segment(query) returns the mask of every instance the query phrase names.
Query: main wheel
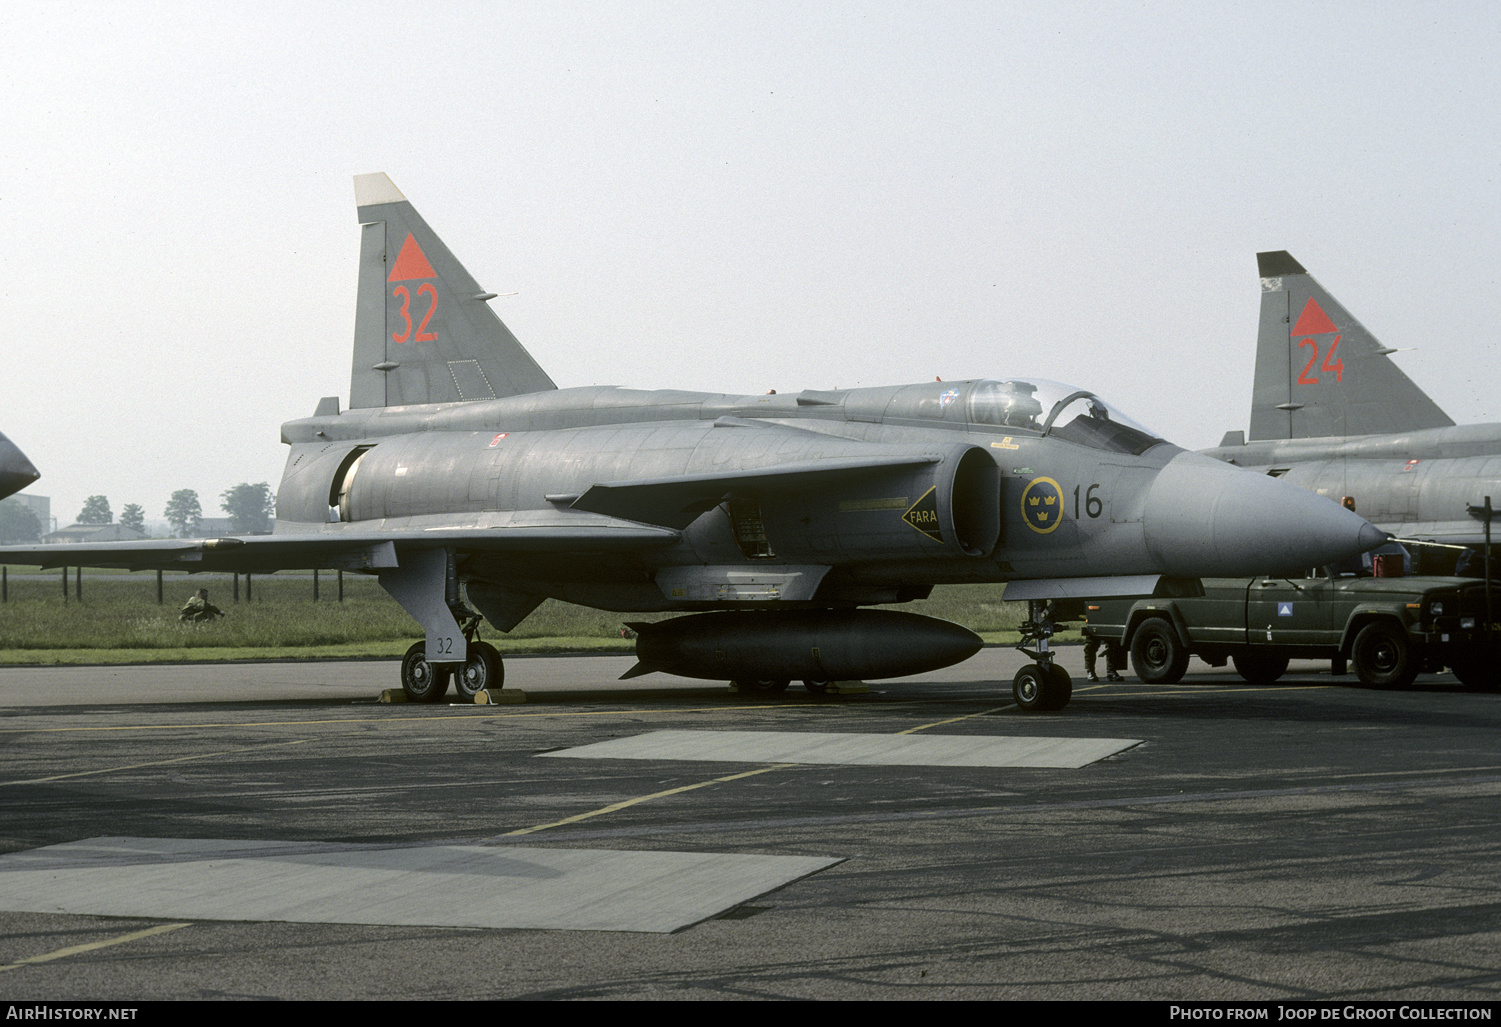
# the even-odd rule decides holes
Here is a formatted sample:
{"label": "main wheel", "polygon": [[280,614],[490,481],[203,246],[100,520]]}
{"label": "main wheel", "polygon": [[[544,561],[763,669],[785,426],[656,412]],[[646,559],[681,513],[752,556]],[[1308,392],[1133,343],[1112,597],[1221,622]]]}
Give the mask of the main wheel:
{"label": "main wheel", "polygon": [[1253,651],[1235,655],[1231,658],[1237,672],[1245,681],[1256,684],[1269,684],[1274,682],[1286,672],[1289,662],[1289,657],[1271,652]]}
{"label": "main wheel", "polygon": [[453,677],[456,694],[463,700],[471,700],[482,690],[498,690],[503,687],[504,675],[503,661],[494,646],[482,641],[469,643],[468,659]]}
{"label": "main wheel", "polygon": [[1175,629],[1164,617],[1153,617],[1142,623],[1134,634],[1131,647],[1132,665],[1137,675],[1145,682],[1155,684],[1172,684],[1180,681],[1187,669],[1189,654],[1179,639]]}
{"label": "main wheel", "polygon": [[785,691],[790,685],[790,679],[773,679],[767,680],[737,679],[732,682],[742,693],[762,695],[778,694]]}
{"label": "main wheel", "polygon": [[1421,655],[1414,652],[1404,631],[1390,622],[1378,621],[1364,626],[1356,637],[1352,651],[1352,660],[1356,674],[1365,686],[1379,688],[1406,688],[1412,684],[1422,663]]}
{"label": "main wheel", "polygon": [[809,693],[818,694],[826,694],[832,686],[832,682],[827,680],[811,680],[805,679],[802,683],[804,687]]}
{"label": "main wheel", "polygon": [[448,667],[429,663],[426,657],[426,641],[419,641],[409,648],[403,658],[401,666],[401,680],[403,689],[410,702],[437,702],[446,694],[450,672]]}

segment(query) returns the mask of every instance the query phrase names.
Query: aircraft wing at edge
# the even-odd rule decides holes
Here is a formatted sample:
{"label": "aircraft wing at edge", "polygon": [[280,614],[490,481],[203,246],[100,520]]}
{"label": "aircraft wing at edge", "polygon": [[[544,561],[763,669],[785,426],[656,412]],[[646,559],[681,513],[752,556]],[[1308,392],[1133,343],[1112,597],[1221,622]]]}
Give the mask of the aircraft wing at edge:
{"label": "aircraft wing at edge", "polygon": [[203,539],[176,539],[0,547],[0,562],[51,568],[70,566],[110,567],[134,570],[162,569],[267,572],[283,569],[371,570],[397,566],[397,551],[443,547],[467,551],[580,553],[658,548],[678,541],[682,529],[733,492],[783,491],[891,470],[940,462],[941,457],[930,454],[837,458],[777,467],[594,485],[581,495],[547,496],[552,503],[568,503],[578,513],[561,520],[554,515],[491,526],[439,526],[358,532],[338,530],[335,524],[326,532]]}
{"label": "aircraft wing at edge", "polygon": [[573,524],[551,522],[482,527],[441,527],[359,532],[337,532],[196,539],[175,539],[0,547],[0,563],[38,566],[44,569],[73,566],[121,568],[131,570],[231,571],[265,573],[283,569],[336,569],[356,571],[398,567],[400,552],[444,547],[473,552],[552,552],[583,553],[655,548],[672,544],[680,538],[678,531],[641,524],[593,521]]}

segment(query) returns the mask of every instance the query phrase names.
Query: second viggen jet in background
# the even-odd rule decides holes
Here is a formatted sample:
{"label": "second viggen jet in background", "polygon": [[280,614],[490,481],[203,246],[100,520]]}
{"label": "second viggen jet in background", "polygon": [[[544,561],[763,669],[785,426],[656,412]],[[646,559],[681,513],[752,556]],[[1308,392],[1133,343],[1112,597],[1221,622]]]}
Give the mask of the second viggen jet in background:
{"label": "second viggen jet in background", "polygon": [[[1383,345],[1286,251],[1257,254],[1262,293],[1250,432],[1232,431],[1208,455],[1295,484],[1339,502],[1349,496],[1359,513],[1394,536],[1476,546],[1484,541],[1484,499],[1489,496],[1501,506],[1501,423],[1457,425],[1389,357],[1395,350]],[[1453,569],[1454,552],[1423,547],[1421,559],[1435,571]]]}
{"label": "second viggen jet in background", "polygon": [[817,691],[829,680],[897,676],[944,667],[974,654],[981,642],[963,627],[912,614],[861,608],[921,598],[941,583],[1008,582],[1007,597],[1027,600],[1043,644],[1011,685],[1023,709],[1057,709],[1068,701],[1072,683],[1046,650],[1043,603],[1057,597],[1150,594],[1162,579],[1293,570],[1363,552],[1385,537],[1361,518],[1301,489],[1174,447],[1086,390],[1033,377],[745,396],[596,387],[558,389],[486,303],[495,295],[481,288],[384,174],[355,178],[362,241],[349,409],[325,397],[312,416],[282,425],[289,450],[273,536],[0,549],[0,560],[43,564],[263,572],[289,567],[369,570],[426,631],[402,661],[401,684],[413,701],[495,687],[503,675],[498,653],[474,634],[480,616],[507,632],[548,597],[622,613],[680,611],[691,615],[640,627],[635,674],[661,671],[776,692],[796,678]]}

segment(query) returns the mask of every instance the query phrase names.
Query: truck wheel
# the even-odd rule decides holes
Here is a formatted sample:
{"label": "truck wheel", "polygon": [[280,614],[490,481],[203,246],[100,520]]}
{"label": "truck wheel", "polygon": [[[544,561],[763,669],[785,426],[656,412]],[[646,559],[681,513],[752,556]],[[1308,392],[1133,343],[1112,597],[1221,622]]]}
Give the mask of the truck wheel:
{"label": "truck wheel", "polygon": [[1470,692],[1493,692],[1501,690],[1501,668],[1484,657],[1467,656],[1456,659],[1451,669],[1466,690]]}
{"label": "truck wheel", "polygon": [[1405,688],[1411,685],[1417,675],[1421,662],[1421,655],[1414,652],[1404,631],[1389,622],[1379,621],[1364,626],[1356,637],[1352,652],[1352,660],[1355,671],[1361,682],[1370,688]]}
{"label": "truck wheel", "polygon": [[1286,672],[1290,658],[1272,653],[1251,652],[1232,656],[1236,672],[1245,680],[1254,684],[1269,684],[1274,682]]}
{"label": "truck wheel", "polygon": [[1165,618],[1153,617],[1143,622],[1134,633],[1131,648],[1132,665],[1137,675],[1145,682],[1155,684],[1172,684],[1180,681],[1187,670],[1189,655],[1171,624]]}

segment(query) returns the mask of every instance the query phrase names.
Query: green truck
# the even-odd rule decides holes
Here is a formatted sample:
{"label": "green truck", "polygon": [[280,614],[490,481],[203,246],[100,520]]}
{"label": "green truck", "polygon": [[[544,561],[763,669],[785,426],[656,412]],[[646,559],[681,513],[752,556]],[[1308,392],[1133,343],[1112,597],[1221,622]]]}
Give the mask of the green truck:
{"label": "green truck", "polygon": [[1216,667],[1231,661],[1244,680],[1268,684],[1283,675],[1291,659],[1330,659],[1334,673],[1345,674],[1347,662],[1367,687],[1407,688],[1419,672],[1437,672],[1449,667],[1469,691],[1495,691],[1501,682],[1501,633],[1493,621],[1501,612],[1501,584],[1492,589],[1488,600],[1486,582],[1472,578],[1331,576],[1326,569],[1297,580],[1269,577],[1177,581],[1152,598],[1090,600],[1085,633],[1128,650],[1135,673],[1148,683],[1174,683],[1182,678],[1193,655]]}

